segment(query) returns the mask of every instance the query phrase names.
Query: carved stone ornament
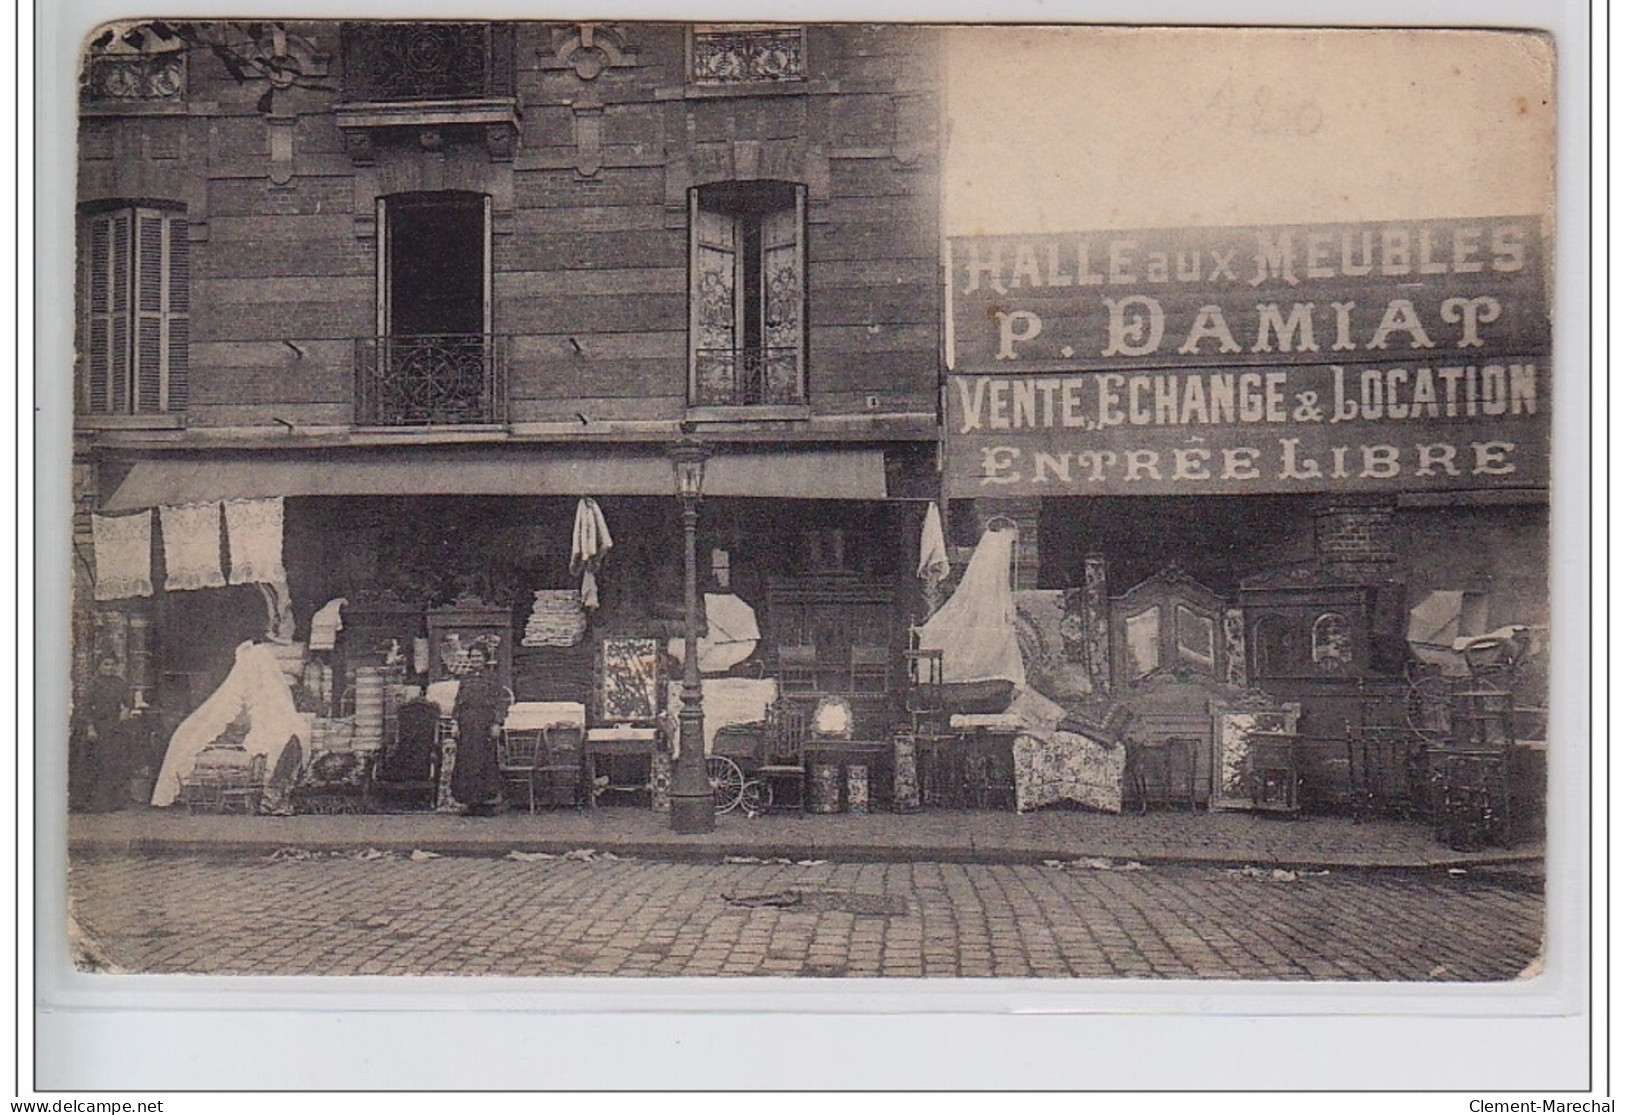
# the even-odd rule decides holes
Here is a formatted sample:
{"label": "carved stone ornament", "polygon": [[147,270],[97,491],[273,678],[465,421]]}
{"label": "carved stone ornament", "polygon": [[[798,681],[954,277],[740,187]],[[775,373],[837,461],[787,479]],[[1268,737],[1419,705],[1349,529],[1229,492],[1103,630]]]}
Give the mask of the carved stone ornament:
{"label": "carved stone ornament", "polygon": [[595,81],[606,69],[635,66],[637,49],[628,44],[621,30],[613,24],[590,22],[554,27],[551,33],[549,50],[542,52],[540,60],[543,69],[571,69],[581,81]]}

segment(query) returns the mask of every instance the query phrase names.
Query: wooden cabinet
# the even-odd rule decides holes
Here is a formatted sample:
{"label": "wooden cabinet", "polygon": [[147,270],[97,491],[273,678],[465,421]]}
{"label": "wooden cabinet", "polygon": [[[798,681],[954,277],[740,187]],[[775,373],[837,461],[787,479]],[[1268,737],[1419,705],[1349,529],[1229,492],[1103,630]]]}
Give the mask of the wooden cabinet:
{"label": "wooden cabinet", "polygon": [[1344,679],[1371,676],[1373,619],[1376,589],[1372,586],[1331,583],[1311,571],[1295,570],[1251,579],[1243,583],[1237,596],[1244,612],[1249,652],[1249,674],[1255,684],[1265,685],[1274,679]]}
{"label": "wooden cabinet", "polygon": [[814,646],[817,668],[833,675],[821,688],[832,691],[846,690],[847,684],[837,682],[836,675],[849,674],[852,646],[901,648],[896,634],[900,629],[896,611],[896,594],[892,583],[859,575],[833,573],[805,575],[794,579],[769,579],[764,644],[775,651],[778,646]]}
{"label": "wooden cabinet", "polygon": [[429,678],[431,682],[459,678],[469,670],[469,653],[477,646],[483,649],[494,666],[499,684],[512,690],[512,615],[508,608],[469,604],[458,604],[431,610],[428,614],[429,656]]}
{"label": "wooden cabinet", "polygon": [[1115,685],[1128,686],[1160,670],[1176,670],[1221,679],[1225,676],[1221,597],[1172,565],[1111,600],[1113,681]]}

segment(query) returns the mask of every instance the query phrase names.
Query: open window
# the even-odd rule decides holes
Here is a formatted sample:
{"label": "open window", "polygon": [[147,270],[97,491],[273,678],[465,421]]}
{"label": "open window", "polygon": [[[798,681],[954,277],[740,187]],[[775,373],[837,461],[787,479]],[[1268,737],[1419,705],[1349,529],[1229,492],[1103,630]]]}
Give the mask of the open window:
{"label": "open window", "polygon": [[113,203],[85,211],[80,224],[80,410],[91,415],[158,414],[185,411],[188,392],[189,301],[190,278],[188,224],[183,207],[161,203]]}
{"label": "open window", "polygon": [[805,187],[786,181],[721,182],[691,190],[690,400],[696,406],[746,406],[798,404],[805,402]]}
{"label": "open window", "polygon": [[364,424],[399,425],[469,424],[503,421],[506,395],[491,327],[490,202],[486,195],[460,191],[392,194],[377,201],[379,230],[377,336],[364,342],[358,365],[358,421]]}

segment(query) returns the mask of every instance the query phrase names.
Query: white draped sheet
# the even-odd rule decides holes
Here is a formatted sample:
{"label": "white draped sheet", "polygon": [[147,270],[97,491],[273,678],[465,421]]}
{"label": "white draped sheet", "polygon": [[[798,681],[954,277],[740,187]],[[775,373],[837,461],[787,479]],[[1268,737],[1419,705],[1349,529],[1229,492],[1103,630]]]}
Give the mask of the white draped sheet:
{"label": "white draped sheet", "polygon": [[291,737],[298,740],[303,759],[308,759],[309,720],[296,711],[288,679],[269,646],[246,641],[237,647],[234,667],[216,691],[179,725],[171,738],[150,802],[157,807],[171,805],[178,795],[180,779],[193,771],[198,754],[219,738],[239,715],[247,715],[250,727],[241,745],[251,755],[265,755],[268,769],[274,765]]}
{"label": "white draped sheet", "polygon": [[1012,531],[988,530],[983,535],[958,586],[948,601],[920,629],[919,644],[922,649],[943,651],[942,679],[946,684],[1009,679],[1019,690],[1027,681],[1018,639],[1014,599],[1010,584],[1011,558],[1017,535]]}

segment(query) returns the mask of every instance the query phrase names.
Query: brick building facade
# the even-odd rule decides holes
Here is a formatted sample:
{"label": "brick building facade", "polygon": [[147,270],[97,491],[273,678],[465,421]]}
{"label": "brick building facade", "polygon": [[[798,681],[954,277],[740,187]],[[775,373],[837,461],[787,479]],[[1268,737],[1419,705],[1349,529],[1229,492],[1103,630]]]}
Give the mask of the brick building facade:
{"label": "brick building facade", "polygon": [[[711,448],[699,538],[707,590],[738,592],[759,609],[765,643],[902,643],[921,497],[934,496],[940,306],[937,76],[931,32],[903,27],[516,23],[149,23],[112,25],[90,43],[81,82],[75,540],[81,555],[96,553],[91,520],[152,512],[152,594],[97,601],[95,562],[81,562],[75,580],[75,682],[82,687],[98,654],[112,654],[167,726],[200,702],[231,666],[231,647],[279,622],[250,584],[168,589],[156,508],[284,496],[286,588],[297,643],[322,604],[346,596],[355,611],[474,602],[512,614],[515,643],[536,590],[571,588],[571,522],[579,497],[598,497],[617,545],[603,566],[595,633],[670,634],[680,597],[681,540],[668,447],[689,435]],[[521,699],[579,693],[591,664],[516,665]]]}

